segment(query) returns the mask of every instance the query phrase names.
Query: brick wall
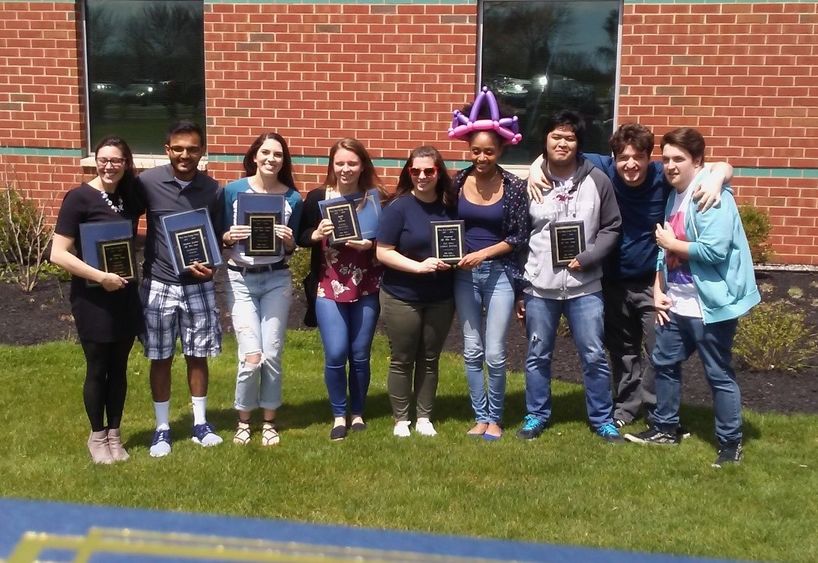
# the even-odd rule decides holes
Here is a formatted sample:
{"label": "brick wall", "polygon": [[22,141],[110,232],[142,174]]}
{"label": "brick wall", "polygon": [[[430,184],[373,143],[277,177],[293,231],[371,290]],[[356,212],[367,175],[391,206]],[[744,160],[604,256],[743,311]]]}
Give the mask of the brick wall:
{"label": "brick wall", "polygon": [[81,55],[78,49],[75,2],[59,2],[51,4],[7,2],[0,4],[0,146],[9,152],[15,149],[53,149],[47,156],[0,154],[0,180],[15,180],[31,189],[31,195],[52,211],[60,202],[62,188],[75,182],[77,177],[77,159],[73,152],[84,145],[84,123],[81,102]]}
{"label": "brick wall", "polygon": [[[368,147],[372,157],[404,160],[410,150],[423,143],[434,143],[448,158],[463,159],[463,145],[449,142],[446,135],[452,109],[473,98],[476,58],[477,6],[427,5],[377,5],[211,4],[206,6],[205,32],[208,133],[211,153],[243,153],[255,135],[272,128],[288,138],[292,154],[323,158],[334,141],[346,136],[356,137]],[[326,166],[322,165],[297,166],[296,173],[302,189],[314,187],[324,178]],[[396,170],[378,170],[394,182]],[[238,166],[224,167],[238,172]]]}
{"label": "brick wall", "polygon": [[708,158],[727,160],[740,171],[734,182],[740,201],[753,204],[769,212],[774,227],[771,239],[777,262],[818,264],[818,178],[790,177],[818,167],[818,2],[780,4],[627,4],[623,15],[622,66],[619,106],[620,121],[635,120],[652,127],[658,136],[677,126],[696,126],[708,140]]}
{"label": "brick wall", "polygon": [[[237,159],[257,133],[273,128],[287,137],[296,158],[295,175],[302,191],[316,186],[324,178],[327,148],[342,135],[361,138],[375,158],[401,163],[410,149],[422,143],[436,144],[450,161],[465,158],[462,144],[449,142],[445,133],[452,109],[471,98],[475,86],[477,6],[434,4],[209,4],[205,5],[206,91],[211,175],[223,182],[241,175]],[[740,200],[769,211],[774,227],[772,242],[777,262],[818,264],[818,100],[818,3],[638,3],[624,2],[619,121],[639,120],[660,134],[679,125],[699,127],[709,140],[708,158],[727,160],[737,168],[734,183]],[[22,182],[52,213],[63,192],[93,171],[80,169],[78,159],[87,153],[80,28],[77,2],[0,2],[0,170]],[[378,168],[388,185],[394,185],[397,167]]]}

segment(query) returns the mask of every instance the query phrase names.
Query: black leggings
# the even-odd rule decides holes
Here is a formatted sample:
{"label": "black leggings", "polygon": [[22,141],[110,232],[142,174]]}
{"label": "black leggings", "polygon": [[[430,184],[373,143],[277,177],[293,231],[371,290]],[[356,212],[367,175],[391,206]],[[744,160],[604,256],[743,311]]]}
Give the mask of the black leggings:
{"label": "black leggings", "polygon": [[83,392],[85,408],[93,431],[97,432],[105,429],[105,416],[107,412],[108,429],[119,429],[127,390],[127,380],[126,373],[129,354],[134,342],[134,337],[123,341],[107,343],[80,341],[86,358],[87,369]]}

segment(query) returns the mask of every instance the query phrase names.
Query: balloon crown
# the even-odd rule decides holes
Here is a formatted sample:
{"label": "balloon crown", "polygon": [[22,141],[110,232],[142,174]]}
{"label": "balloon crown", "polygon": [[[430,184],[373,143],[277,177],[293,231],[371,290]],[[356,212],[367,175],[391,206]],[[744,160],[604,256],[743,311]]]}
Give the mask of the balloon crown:
{"label": "balloon crown", "polygon": [[[521,141],[522,136],[519,132],[518,116],[501,118],[496,97],[488,87],[483,86],[481,91],[476,97],[468,117],[459,110],[454,110],[452,124],[448,131],[448,138],[464,140],[474,132],[483,131],[494,131],[509,144],[516,145]],[[488,103],[490,119],[479,119],[480,114],[484,103]]]}

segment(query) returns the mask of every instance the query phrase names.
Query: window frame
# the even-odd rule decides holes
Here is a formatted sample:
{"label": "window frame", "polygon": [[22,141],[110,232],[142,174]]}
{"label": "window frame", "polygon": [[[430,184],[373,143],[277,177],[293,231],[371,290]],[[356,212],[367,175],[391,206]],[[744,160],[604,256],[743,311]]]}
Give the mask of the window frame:
{"label": "window frame", "polygon": [[[618,9],[614,79],[613,87],[614,89],[612,121],[612,130],[614,132],[620,123],[620,104],[622,60],[622,49],[624,0],[618,0]],[[479,94],[483,85],[483,59],[485,26],[484,17],[484,10],[487,2],[517,3],[528,3],[532,0],[477,0],[477,29],[476,52],[476,68],[474,93],[475,97]],[[503,162],[504,153],[500,158],[499,163],[506,169],[525,179],[528,175],[529,166],[525,164],[516,164]],[[564,2],[567,0],[535,0],[552,3]],[[525,136],[525,131],[521,131]]]}

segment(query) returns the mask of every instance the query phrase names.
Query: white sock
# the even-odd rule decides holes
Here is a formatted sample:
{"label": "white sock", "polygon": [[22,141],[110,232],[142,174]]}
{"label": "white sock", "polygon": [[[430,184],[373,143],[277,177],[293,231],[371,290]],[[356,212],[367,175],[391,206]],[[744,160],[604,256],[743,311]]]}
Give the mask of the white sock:
{"label": "white sock", "polygon": [[156,430],[169,430],[169,401],[159,402],[154,401],[154,406],[156,422]]}
{"label": "white sock", "polygon": [[206,423],[206,414],[207,396],[199,397],[192,396],[191,398],[193,407],[194,425],[198,425]]}

